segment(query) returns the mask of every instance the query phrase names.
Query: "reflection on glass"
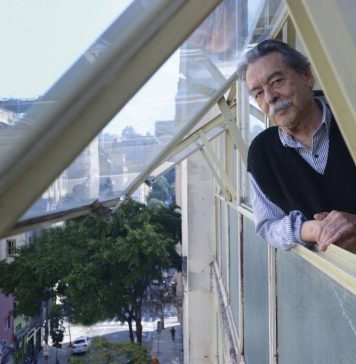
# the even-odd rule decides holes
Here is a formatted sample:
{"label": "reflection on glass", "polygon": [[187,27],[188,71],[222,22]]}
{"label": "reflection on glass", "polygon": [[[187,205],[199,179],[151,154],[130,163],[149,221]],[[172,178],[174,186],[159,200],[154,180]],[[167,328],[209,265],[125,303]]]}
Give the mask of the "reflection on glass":
{"label": "reflection on glass", "polygon": [[[193,33],[187,40],[112,120],[96,139],[61,176],[41,198],[40,208],[30,209],[23,218],[41,215],[49,211],[63,210],[99,199],[106,200],[119,197],[131,183],[194,116],[220,91],[222,87],[235,73],[239,57],[251,38],[265,0],[256,1],[254,7],[240,11],[241,7],[240,0],[225,0]],[[105,48],[104,36],[101,36],[97,51],[100,53],[100,45]],[[88,61],[88,55],[95,58],[95,51],[84,54]]]}
{"label": "reflection on glass", "polygon": [[[264,2],[254,1],[248,2],[249,14],[252,14],[254,9],[260,8],[263,10],[257,13],[261,15],[249,20],[251,24],[254,19],[255,24],[252,30],[252,35],[250,39],[251,44],[254,45],[263,40],[271,37],[271,33],[281,13],[285,8],[284,2],[280,0],[269,0]],[[249,109],[249,114],[243,122],[241,126],[243,133],[243,137],[247,145],[250,145],[252,141],[266,126],[264,121],[264,117],[258,106],[253,98],[247,98],[248,89],[245,89],[245,98],[246,105]],[[240,176],[241,196],[241,203],[251,207],[251,199],[249,177],[247,172],[245,166],[241,166],[239,176]]]}
{"label": "reflection on glass", "polygon": [[260,112],[256,109],[253,107],[251,107],[250,110],[251,113],[249,119],[249,133],[248,137],[247,144],[250,145],[254,138],[261,132],[265,129],[265,121],[264,123],[262,112],[260,118],[258,117]]}
{"label": "reflection on glass", "polygon": [[248,1],[250,15],[257,6],[262,7],[261,15],[256,22],[255,27],[251,41],[251,43],[257,43],[267,38],[271,37],[271,33],[276,21],[280,14],[283,10],[285,6],[283,0],[269,0],[264,2],[258,1]]}
{"label": "reflection on glass", "polygon": [[[250,105],[250,113],[248,121],[247,130],[247,134],[243,137],[247,145],[250,145],[254,138],[261,132],[265,129],[266,125],[264,121],[264,117],[262,113],[254,104],[254,101]],[[242,202],[247,205],[251,207],[251,202],[250,187],[249,178],[245,168],[241,168],[240,173],[242,183],[241,184],[242,189],[241,190]]]}

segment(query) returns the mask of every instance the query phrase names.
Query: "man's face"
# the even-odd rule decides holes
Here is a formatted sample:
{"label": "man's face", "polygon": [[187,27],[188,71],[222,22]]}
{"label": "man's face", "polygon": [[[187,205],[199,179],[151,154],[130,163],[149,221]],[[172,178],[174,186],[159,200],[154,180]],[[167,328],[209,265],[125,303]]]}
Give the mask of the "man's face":
{"label": "man's face", "polygon": [[264,56],[248,66],[246,74],[246,82],[251,94],[255,99],[262,111],[277,125],[283,128],[292,130],[300,126],[307,116],[313,102],[312,89],[314,80],[310,70],[306,75],[301,75],[297,73],[284,62],[280,54],[275,52]]}

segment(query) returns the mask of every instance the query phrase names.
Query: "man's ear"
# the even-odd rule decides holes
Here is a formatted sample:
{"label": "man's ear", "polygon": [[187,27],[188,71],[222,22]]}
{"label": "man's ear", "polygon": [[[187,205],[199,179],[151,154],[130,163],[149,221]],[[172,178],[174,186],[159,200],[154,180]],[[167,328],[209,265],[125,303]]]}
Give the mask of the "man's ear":
{"label": "man's ear", "polygon": [[309,67],[304,76],[305,76],[306,81],[307,83],[311,90],[312,88],[313,90],[314,84],[314,77],[312,73],[311,68]]}

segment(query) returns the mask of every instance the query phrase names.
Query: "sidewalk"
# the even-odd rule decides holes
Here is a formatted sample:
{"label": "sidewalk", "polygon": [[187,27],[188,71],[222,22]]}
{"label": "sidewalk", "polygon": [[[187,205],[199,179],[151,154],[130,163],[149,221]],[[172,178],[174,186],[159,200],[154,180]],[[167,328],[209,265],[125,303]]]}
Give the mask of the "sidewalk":
{"label": "sidewalk", "polygon": [[[56,364],[56,352],[57,348],[50,346],[49,349],[49,354],[47,362],[44,357],[43,350],[43,349],[38,353],[37,360],[37,364]],[[63,345],[61,349],[58,349],[57,355],[58,362],[61,364],[67,364],[68,360],[71,356],[71,350],[68,345],[68,343],[67,343]]]}
{"label": "sidewalk", "polygon": [[[183,364],[183,347],[182,326],[178,323],[174,324],[166,327],[162,330],[160,334],[156,333],[153,342],[151,351],[152,357],[157,357],[160,364]],[[173,325],[175,329],[175,339],[176,340],[172,341],[170,330]]]}

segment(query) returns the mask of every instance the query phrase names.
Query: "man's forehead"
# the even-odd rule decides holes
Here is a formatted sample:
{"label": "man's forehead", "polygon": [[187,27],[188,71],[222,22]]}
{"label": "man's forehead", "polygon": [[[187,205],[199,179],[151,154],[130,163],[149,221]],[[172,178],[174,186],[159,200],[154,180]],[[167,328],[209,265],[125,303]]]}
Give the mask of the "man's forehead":
{"label": "man's forehead", "polygon": [[268,82],[268,79],[274,74],[283,73],[287,72],[288,68],[289,68],[284,61],[281,55],[275,52],[276,53],[271,53],[258,59],[247,67],[246,76],[246,82],[249,87],[252,87],[251,83],[262,82]]}

